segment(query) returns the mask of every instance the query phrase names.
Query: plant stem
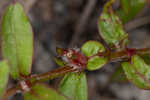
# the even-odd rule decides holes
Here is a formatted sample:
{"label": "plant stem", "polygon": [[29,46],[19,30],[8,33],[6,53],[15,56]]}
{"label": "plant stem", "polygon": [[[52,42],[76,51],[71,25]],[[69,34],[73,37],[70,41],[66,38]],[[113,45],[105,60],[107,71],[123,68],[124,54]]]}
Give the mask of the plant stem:
{"label": "plant stem", "polygon": [[115,60],[126,58],[130,58],[133,54],[143,55],[141,54],[150,54],[150,48],[143,48],[139,49],[133,48],[126,48],[125,50],[112,52],[108,51],[102,53],[98,53],[88,58],[91,58],[95,56],[99,56],[106,57],[108,58],[109,62]]}
{"label": "plant stem", "polygon": [[123,58],[129,58],[134,54],[142,55],[143,54],[150,54],[150,48],[143,48],[139,49],[131,48],[127,48],[127,49],[122,51],[116,52],[114,52],[110,53],[109,58],[111,60],[115,60]]}
{"label": "plant stem", "polygon": [[[75,72],[79,71],[79,69],[75,69],[74,67],[65,66],[67,67],[63,67],[50,71],[49,72],[37,75],[33,75],[30,77],[24,80],[24,82],[30,83],[25,85],[31,85],[31,86],[35,84],[36,82],[40,82],[56,78],[57,77],[64,75],[71,72]],[[18,91],[25,91],[23,90],[22,89],[20,82],[19,84],[16,85],[16,86],[9,89],[7,91],[4,95],[0,100],[5,100],[10,96],[16,93]],[[31,87],[29,86],[28,86],[29,88]]]}
{"label": "plant stem", "polygon": [[[81,68],[75,69],[74,67],[66,66],[67,67],[62,67],[48,72],[41,74],[37,75],[33,75],[30,77],[26,79],[28,80],[32,83],[36,82],[40,82],[45,81],[56,78],[57,77],[62,76],[68,73],[72,72],[76,72],[82,70]],[[108,57],[109,61],[109,62],[115,60],[126,58],[130,58],[133,54],[140,54],[138,55],[142,54],[146,54],[149,53],[150,55],[150,48],[134,49],[136,48],[127,48],[127,49],[120,51],[115,52],[111,52],[107,51],[103,53],[99,53],[95,55],[90,57],[90,58],[96,56],[101,56]]]}
{"label": "plant stem", "polygon": [[57,77],[62,76],[68,73],[73,72],[75,72],[80,69],[76,69],[72,67],[66,66],[67,67],[63,67],[47,72],[42,74],[36,75],[34,75],[27,79],[28,80],[32,83],[38,82],[45,81],[56,78]]}
{"label": "plant stem", "polygon": [[16,92],[20,90],[21,89],[17,87],[19,86],[14,86],[16,87],[13,87],[7,90],[6,92],[0,100],[5,100],[10,96],[14,95]]}
{"label": "plant stem", "polygon": [[150,48],[143,48],[139,49],[135,49],[136,53],[139,54],[150,54]]}

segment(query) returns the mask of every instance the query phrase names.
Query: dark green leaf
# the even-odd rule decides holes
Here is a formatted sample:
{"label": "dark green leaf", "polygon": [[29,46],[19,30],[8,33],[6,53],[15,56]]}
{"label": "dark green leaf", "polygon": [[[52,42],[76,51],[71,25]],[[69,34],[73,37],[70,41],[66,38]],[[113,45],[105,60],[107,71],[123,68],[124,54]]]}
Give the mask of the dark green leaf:
{"label": "dark green leaf", "polygon": [[120,6],[118,10],[116,10],[117,15],[121,18],[122,22],[125,23],[130,20],[132,19],[143,9],[147,2],[147,0],[121,0],[121,8]]}
{"label": "dark green leaf", "polygon": [[94,57],[93,57],[88,60],[87,69],[90,70],[95,70],[100,69],[103,65],[107,63],[107,58],[96,56]]}
{"label": "dark green leaf", "polygon": [[98,53],[99,52],[104,52],[105,50],[104,46],[100,43],[96,41],[89,41],[85,43],[84,43],[81,48],[82,53],[86,56],[88,57]]}
{"label": "dark green leaf", "polygon": [[5,89],[8,81],[9,73],[8,63],[5,59],[4,61],[0,61],[0,99],[1,97],[2,96]]}
{"label": "dark green leaf", "polygon": [[66,98],[58,93],[57,92],[57,91],[53,89],[48,87],[48,86],[41,84],[37,84],[33,86],[30,92],[28,92],[24,93],[24,99],[27,100],[68,100]]}
{"label": "dark green leaf", "polygon": [[111,76],[110,81],[113,82],[126,82],[127,80],[122,67],[120,66],[117,68],[116,68],[114,72]]}
{"label": "dark green leaf", "polygon": [[150,54],[144,54],[139,56],[142,57],[142,58],[145,62],[146,64],[150,65]]}
{"label": "dark green leaf", "polygon": [[124,31],[123,26],[120,20],[119,19],[119,18],[113,11],[111,7],[108,7],[106,5],[98,21],[98,27],[100,34],[102,37],[110,47],[114,48],[114,47],[118,48],[126,46],[128,42],[128,34]]}
{"label": "dark green leaf", "polygon": [[85,73],[81,72],[82,73],[72,73],[65,75],[63,79],[60,84],[59,91],[64,95],[72,99],[73,100],[87,100],[87,83]]}
{"label": "dark green leaf", "polygon": [[121,5],[122,9],[124,12],[124,13],[128,14],[130,10],[130,6],[129,2],[131,1],[127,0],[119,0],[121,1]]}
{"label": "dark green leaf", "polygon": [[138,87],[144,89],[150,89],[150,84],[142,77],[144,76],[139,75],[135,70],[133,66],[134,65],[132,65],[128,62],[124,62],[122,63],[123,69],[128,79],[134,84]]}
{"label": "dark green leaf", "polygon": [[11,76],[15,79],[19,77],[19,73],[26,76],[30,74],[32,61],[33,47],[33,38],[32,29],[29,21],[24,12],[24,10],[20,4],[18,3],[14,3],[16,4],[11,4],[6,10],[2,18],[2,35],[1,33],[2,39],[2,51],[3,57],[9,60],[10,62],[10,72]]}

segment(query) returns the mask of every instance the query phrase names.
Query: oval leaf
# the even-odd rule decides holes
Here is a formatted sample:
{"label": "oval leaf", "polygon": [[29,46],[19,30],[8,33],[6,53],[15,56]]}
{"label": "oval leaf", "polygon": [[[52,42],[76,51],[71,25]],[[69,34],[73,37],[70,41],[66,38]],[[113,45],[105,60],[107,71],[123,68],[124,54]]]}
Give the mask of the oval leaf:
{"label": "oval leaf", "polygon": [[107,58],[96,56],[94,57],[93,57],[88,60],[87,69],[93,71],[91,70],[96,70],[100,68],[107,63]]}
{"label": "oval leaf", "polygon": [[96,41],[89,41],[85,43],[84,43],[81,48],[82,53],[86,56],[88,57],[98,53],[99,52],[104,52],[105,50],[104,46],[100,43]]}
{"label": "oval leaf", "polygon": [[125,23],[130,20],[134,18],[144,7],[147,3],[147,0],[121,0],[121,7],[120,5],[119,9],[116,10],[117,15],[119,16],[123,23]]}
{"label": "oval leaf", "polygon": [[0,99],[1,97],[2,96],[5,89],[8,81],[9,73],[8,63],[5,59],[4,61],[0,61]]}
{"label": "oval leaf", "polygon": [[122,24],[117,15],[113,12],[111,7],[108,7],[104,8],[104,9],[98,21],[98,27],[100,34],[102,37],[111,48],[118,47],[116,48],[125,47],[123,46],[127,45],[128,41],[128,35],[124,30],[122,26]]}
{"label": "oval leaf", "polygon": [[28,92],[24,93],[24,100],[68,100],[66,98],[58,93],[57,92],[57,91],[53,89],[48,87],[48,86],[41,84],[37,84],[33,86],[30,92]]}
{"label": "oval leaf", "polygon": [[124,71],[128,79],[134,84],[138,87],[144,89],[150,89],[150,85],[142,76],[137,73],[132,65],[128,62],[123,62],[122,65]]}
{"label": "oval leaf", "polygon": [[87,100],[87,83],[85,73],[81,72],[82,73],[72,73],[65,75],[60,84],[59,91],[64,95],[72,99],[73,100]]}
{"label": "oval leaf", "polygon": [[31,70],[32,59],[33,49],[33,38],[32,29],[29,21],[24,12],[24,10],[20,4],[18,3],[16,3],[9,6],[4,13],[3,17],[2,18],[2,35],[1,33],[2,39],[2,51],[3,57],[9,60],[10,62],[10,72],[11,76],[15,79],[19,77],[19,73],[23,75],[29,75]]}
{"label": "oval leaf", "polygon": [[137,55],[132,56],[132,59],[131,59],[133,66],[138,73],[142,76],[143,76],[143,79],[144,77],[146,81],[150,82],[150,65],[147,65],[143,59]]}

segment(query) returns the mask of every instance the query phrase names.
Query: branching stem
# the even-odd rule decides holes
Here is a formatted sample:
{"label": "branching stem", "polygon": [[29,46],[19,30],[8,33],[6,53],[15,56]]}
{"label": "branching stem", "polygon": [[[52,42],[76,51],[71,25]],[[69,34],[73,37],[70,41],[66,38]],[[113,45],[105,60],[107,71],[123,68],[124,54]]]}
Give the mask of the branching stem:
{"label": "branching stem", "polygon": [[[64,66],[66,67],[62,67],[48,72],[41,74],[35,75],[31,75],[31,76],[24,79],[24,81],[28,83],[29,82],[31,86],[38,82],[40,82],[50,80],[60,76],[62,76],[68,73],[73,72],[77,72],[82,71],[85,69],[78,67],[80,68],[69,67],[71,66]],[[121,51],[113,52],[107,51],[102,53],[98,53],[95,55],[88,58],[91,58],[95,56],[100,56],[107,57],[109,58],[109,62],[113,60],[116,60],[124,58],[129,58],[134,54],[140,54],[138,55],[145,54],[150,54],[150,48],[134,49],[136,48],[128,48],[126,49]],[[6,95],[5,93],[1,100],[4,100],[10,96],[14,94],[18,91],[21,90],[19,91],[23,91],[20,89],[23,89],[19,86],[21,85],[19,83],[18,85],[7,90]]]}

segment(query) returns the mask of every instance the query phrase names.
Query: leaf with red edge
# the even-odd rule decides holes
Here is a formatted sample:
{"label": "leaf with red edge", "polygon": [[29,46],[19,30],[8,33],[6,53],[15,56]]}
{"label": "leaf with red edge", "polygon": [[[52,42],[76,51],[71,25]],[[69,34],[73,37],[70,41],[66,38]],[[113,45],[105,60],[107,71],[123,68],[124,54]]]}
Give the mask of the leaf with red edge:
{"label": "leaf with red edge", "polygon": [[105,8],[104,6],[103,12],[102,12],[98,21],[98,27],[100,34],[105,41],[110,47],[114,49],[115,47],[115,49],[118,48],[123,48],[127,45],[128,41],[128,34],[124,31],[122,23],[119,18],[112,9],[111,4],[109,7],[108,4],[110,2],[106,3]]}
{"label": "leaf with red edge", "polygon": [[139,56],[138,55],[134,55],[134,57],[133,55],[131,61],[135,70],[142,76],[143,76],[143,79],[144,77],[146,81],[150,82],[150,65],[146,64],[144,60]]}
{"label": "leaf with red edge", "polygon": [[131,58],[131,62],[129,63],[127,62],[122,64],[123,68],[128,79],[138,87],[144,89],[150,89],[150,65],[146,64],[144,60],[145,59],[143,59],[139,56],[137,55],[133,55]]}
{"label": "leaf with red edge", "polygon": [[142,77],[138,74],[137,73],[133,67],[133,65],[132,65],[128,62],[123,62],[122,65],[124,71],[129,81],[130,81],[138,87],[142,89],[150,89],[150,84],[146,82],[144,78],[143,79],[143,75]]}

